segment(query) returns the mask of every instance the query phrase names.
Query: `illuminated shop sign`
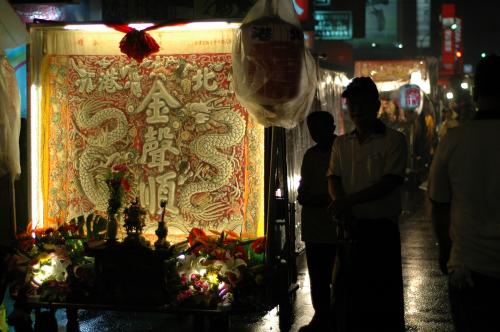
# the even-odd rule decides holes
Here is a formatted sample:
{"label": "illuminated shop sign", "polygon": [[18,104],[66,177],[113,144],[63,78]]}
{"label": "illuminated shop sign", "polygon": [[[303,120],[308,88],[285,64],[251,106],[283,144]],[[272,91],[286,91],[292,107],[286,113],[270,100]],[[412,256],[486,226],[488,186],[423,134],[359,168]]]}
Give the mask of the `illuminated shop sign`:
{"label": "illuminated shop sign", "polygon": [[314,2],[315,6],[329,6],[331,4],[331,0],[315,0]]}
{"label": "illuminated shop sign", "polygon": [[329,40],[343,40],[352,39],[352,13],[349,11],[316,11],[314,17],[318,24],[315,27],[315,33],[316,39]]}

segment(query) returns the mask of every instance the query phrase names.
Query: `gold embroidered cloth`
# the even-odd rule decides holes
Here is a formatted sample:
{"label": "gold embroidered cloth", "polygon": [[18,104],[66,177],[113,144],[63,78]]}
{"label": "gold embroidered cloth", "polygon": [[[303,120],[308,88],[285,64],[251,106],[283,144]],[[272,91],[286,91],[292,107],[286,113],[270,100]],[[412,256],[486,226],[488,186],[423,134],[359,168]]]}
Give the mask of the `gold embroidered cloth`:
{"label": "gold embroidered cloth", "polygon": [[106,175],[114,165],[127,164],[132,187],[131,196],[138,196],[150,215],[145,232],[153,235],[160,212],[160,200],[167,200],[166,216],[170,240],[179,240],[193,227],[218,230],[233,229],[247,236],[254,236],[261,232],[263,217],[263,128],[255,124],[243,107],[237,103],[232,92],[231,57],[229,53],[196,53],[192,54],[164,54],[150,57],[140,64],[121,55],[47,55],[42,63],[41,80],[43,95],[41,120],[43,129],[42,176],[45,212],[45,227],[94,211],[105,214],[109,192],[105,182]]}

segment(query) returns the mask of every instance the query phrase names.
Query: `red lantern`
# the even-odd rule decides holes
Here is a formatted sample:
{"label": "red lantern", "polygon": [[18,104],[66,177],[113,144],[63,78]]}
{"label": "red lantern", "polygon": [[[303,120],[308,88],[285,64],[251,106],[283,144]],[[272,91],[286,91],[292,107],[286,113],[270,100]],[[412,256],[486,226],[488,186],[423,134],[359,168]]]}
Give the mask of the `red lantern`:
{"label": "red lantern", "polygon": [[422,95],[421,90],[419,86],[414,84],[406,84],[400,87],[400,105],[402,109],[407,110],[415,110],[419,109],[422,101]]}
{"label": "red lantern", "polygon": [[249,82],[258,82],[261,78],[255,76],[262,75],[266,78],[263,85],[258,89],[253,97],[258,104],[265,105],[271,105],[282,104],[295,98],[299,93],[304,47],[304,38],[302,30],[298,27],[276,17],[264,17],[248,23],[241,26],[242,48],[246,53],[248,64],[246,74]]}

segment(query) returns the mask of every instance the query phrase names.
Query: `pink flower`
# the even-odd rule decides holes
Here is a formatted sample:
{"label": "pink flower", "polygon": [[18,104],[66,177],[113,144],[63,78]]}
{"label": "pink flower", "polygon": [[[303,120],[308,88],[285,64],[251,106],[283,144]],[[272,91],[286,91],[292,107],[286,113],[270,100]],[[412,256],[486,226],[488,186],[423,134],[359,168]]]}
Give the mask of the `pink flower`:
{"label": "pink flower", "polygon": [[190,291],[192,290],[183,290],[178,293],[177,298],[178,301],[183,301],[187,299],[188,298],[194,294]]}
{"label": "pink flower", "polygon": [[182,274],[180,278],[180,280],[181,284],[185,285],[187,282],[187,278],[185,274]]}

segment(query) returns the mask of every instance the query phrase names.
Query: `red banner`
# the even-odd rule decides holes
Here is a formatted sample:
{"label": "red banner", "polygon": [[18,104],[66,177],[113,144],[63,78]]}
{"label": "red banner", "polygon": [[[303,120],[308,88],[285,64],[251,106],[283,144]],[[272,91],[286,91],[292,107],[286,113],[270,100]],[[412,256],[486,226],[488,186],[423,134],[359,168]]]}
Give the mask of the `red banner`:
{"label": "red banner", "polygon": [[455,31],[452,27],[455,22],[455,4],[443,4],[441,8],[442,26],[441,56],[441,60],[442,66],[441,71],[441,75],[453,75],[455,71],[455,63],[456,41]]}

